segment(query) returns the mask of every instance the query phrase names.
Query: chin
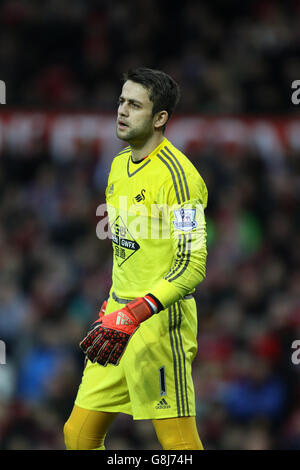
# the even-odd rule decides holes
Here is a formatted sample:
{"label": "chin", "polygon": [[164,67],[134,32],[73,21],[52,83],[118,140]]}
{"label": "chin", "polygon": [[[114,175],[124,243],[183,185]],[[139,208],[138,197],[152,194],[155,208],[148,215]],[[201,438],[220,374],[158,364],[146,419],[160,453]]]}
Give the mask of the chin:
{"label": "chin", "polygon": [[127,141],[127,137],[129,137],[125,134],[127,133],[125,132],[120,131],[117,127],[116,133],[117,137],[122,140]]}

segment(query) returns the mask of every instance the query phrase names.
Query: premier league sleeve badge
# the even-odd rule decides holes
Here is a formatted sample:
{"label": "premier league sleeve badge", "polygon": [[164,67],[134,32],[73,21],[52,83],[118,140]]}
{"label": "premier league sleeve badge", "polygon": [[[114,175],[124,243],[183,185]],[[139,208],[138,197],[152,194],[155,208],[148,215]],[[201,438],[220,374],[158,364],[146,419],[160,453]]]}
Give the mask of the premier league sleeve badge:
{"label": "premier league sleeve badge", "polygon": [[196,209],[188,209],[180,208],[182,209],[174,210],[174,215],[176,220],[172,221],[176,229],[182,231],[190,231],[197,227],[197,223],[195,220],[196,213]]}

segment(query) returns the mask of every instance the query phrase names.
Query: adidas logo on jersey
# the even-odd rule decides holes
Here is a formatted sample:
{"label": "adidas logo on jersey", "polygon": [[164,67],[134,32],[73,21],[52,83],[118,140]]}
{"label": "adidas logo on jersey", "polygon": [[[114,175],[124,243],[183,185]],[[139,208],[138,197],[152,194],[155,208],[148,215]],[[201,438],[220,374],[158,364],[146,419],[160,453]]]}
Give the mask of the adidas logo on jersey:
{"label": "adidas logo on jersey", "polygon": [[127,315],[121,312],[120,311],[117,317],[116,324],[119,325],[132,325],[133,323]]}
{"label": "adidas logo on jersey", "polygon": [[164,398],[161,400],[160,401],[155,408],[158,409],[164,409],[171,408],[171,406],[167,403],[165,399]]}

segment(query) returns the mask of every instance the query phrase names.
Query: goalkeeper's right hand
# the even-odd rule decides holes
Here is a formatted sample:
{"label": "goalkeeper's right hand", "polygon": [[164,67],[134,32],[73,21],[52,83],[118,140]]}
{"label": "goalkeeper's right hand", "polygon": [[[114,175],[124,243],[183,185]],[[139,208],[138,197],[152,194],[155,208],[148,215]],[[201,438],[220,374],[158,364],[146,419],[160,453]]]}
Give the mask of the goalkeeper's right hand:
{"label": "goalkeeper's right hand", "polygon": [[105,300],[102,305],[98,313],[98,319],[92,324],[88,330],[88,332],[92,330],[101,320],[102,322],[103,317],[105,314],[106,309],[108,302],[109,301]]}
{"label": "goalkeeper's right hand", "polygon": [[[106,309],[108,302],[109,301],[105,300],[102,305],[98,313],[98,318],[89,328],[87,333],[88,333],[93,330],[94,327],[101,321],[102,321],[103,317],[105,314]],[[86,365],[87,364],[88,358],[89,357],[85,356],[84,365],[84,369]]]}
{"label": "goalkeeper's right hand", "polygon": [[118,365],[119,362],[127,346],[128,342],[140,324],[152,316],[154,312],[153,303],[146,296],[134,299],[121,308],[102,317],[102,320],[98,320],[92,325],[91,329],[84,339],[80,342],[80,347],[92,363],[97,362],[104,367],[108,364]]}

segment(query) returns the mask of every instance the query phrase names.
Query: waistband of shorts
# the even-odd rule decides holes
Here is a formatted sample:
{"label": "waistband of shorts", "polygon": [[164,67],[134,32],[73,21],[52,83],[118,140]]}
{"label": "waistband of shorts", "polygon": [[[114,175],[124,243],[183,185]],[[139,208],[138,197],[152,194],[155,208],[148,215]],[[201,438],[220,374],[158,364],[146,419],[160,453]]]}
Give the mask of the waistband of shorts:
{"label": "waistband of shorts", "polygon": [[[111,294],[113,299],[114,300],[119,303],[122,304],[126,304],[132,300],[134,299],[128,299],[122,298],[116,295],[115,292],[111,292],[113,293]],[[193,298],[193,296],[192,294],[188,294],[182,298],[182,300],[191,299]]]}

